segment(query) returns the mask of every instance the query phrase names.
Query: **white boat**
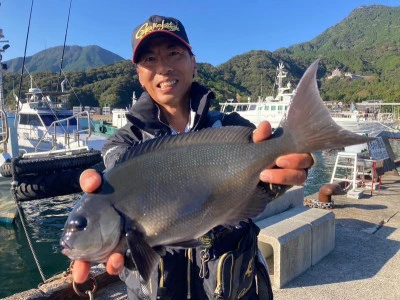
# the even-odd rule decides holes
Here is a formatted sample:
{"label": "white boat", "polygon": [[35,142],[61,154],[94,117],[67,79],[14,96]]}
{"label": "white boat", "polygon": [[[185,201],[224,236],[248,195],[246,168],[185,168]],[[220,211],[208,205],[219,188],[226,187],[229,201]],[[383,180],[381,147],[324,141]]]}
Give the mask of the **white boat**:
{"label": "white boat", "polygon": [[61,91],[43,91],[38,88],[34,88],[31,80],[31,87],[27,93],[25,98],[18,101],[18,97],[14,94],[19,108],[16,114],[16,119],[19,151],[27,153],[65,149],[69,150],[72,149],[85,147],[89,149],[101,150],[106,140],[104,137],[93,135],[92,130],[90,115],[88,111],[84,111],[74,114],[71,110],[67,109],[67,97],[69,93],[64,91],[65,79],[61,84]]}
{"label": "white boat", "polygon": [[269,96],[263,99],[260,96],[256,102],[233,102],[233,99],[221,104],[221,108],[220,111],[224,113],[236,112],[257,126],[261,121],[268,120],[273,128],[277,128],[279,125],[283,117],[286,116],[290,103],[295,93],[295,90],[291,88],[290,82],[288,82],[286,87],[283,86],[283,79],[287,77],[287,73],[284,69],[284,65],[280,62],[277,68],[277,94],[275,97]]}
{"label": "white boat", "polygon": [[[381,106],[382,107],[388,104],[381,101],[365,101],[360,103],[354,104],[353,103],[349,109],[342,109],[342,104],[339,102],[334,110],[331,103],[327,105],[333,119],[336,123],[345,129],[361,134],[365,134],[371,136],[377,136],[384,132],[388,137],[393,136],[393,138],[399,138],[399,131],[394,128],[394,117],[392,112],[382,112]],[[396,106],[395,102],[389,105]]]}

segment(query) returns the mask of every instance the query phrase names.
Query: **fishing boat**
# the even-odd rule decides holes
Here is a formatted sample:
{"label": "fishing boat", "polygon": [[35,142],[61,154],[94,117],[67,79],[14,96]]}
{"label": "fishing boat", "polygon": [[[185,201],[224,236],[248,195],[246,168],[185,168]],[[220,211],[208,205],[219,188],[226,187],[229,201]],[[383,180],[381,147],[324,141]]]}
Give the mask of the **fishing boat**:
{"label": "fishing boat", "polygon": [[[102,158],[100,150],[106,141],[105,137],[92,135],[90,116],[89,112],[85,111],[74,114],[66,108],[68,94],[62,87],[61,92],[46,92],[31,86],[25,99],[21,101],[15,96],[18,103],[19,110],[14,114],[7,116],[5,111],[2,115],[2,124],[6,124],[3,132],[11,133],[3,140],[4,149],[11,150],[10,158],[4,161],[0,167],[0,172],[3,177],[12,177],[17,184],[14,191],[15,198],[19,201],[25,201],[45,198],[68,194],[81,191],[79,184],[79,176],[86,169],[98,164],[101,171]],[[16,146],[19,151],[14,151]]]}
{"label": "fishing boat", "polygon": [[236,112],[257,126],[261,121],[268,120],[273,128],[277,128],[279,125],[283,117],[286,116],[291,101],[295,93],[295,89],[292,89],[290,81],[286,86],[283,86],[283,80],[287,77],[287,73],[284,69],[284,65],[281,61],[277,68],[277,78],[276,82],[277,86],[277,94],[275,97],[269,96],[264,99],[260,96],[256,102],[235,102],[231,99],[224,103],[221,103],[221,107],[220,111],[224,113]]}
{"label": "fishing boat", "polygon": [[[92,135],[90,115],[88,110],[75,114],[67,108],[67,93],[64,87],[66,80],[61,83],[61,92],[46,92],[33,86],[33,79],[31,75],[31,87],[27,93],[25,98],[21,100],[14,94],[17,104],[16,112],[5,112],[4,105],[2,78],[3,66],[0,70],[0,145],[2,149],[0,160],[0,173],[6,183],[0,191],[1,196],[4,191],[10,192],[11,180],[13,184],[13,191],[11,200],[24,201],[74,193],[81,191],[79,184],[79,176],[85,169],[98,165],[97,170],[104,169],[100,150],[106,141],[105,137]],[[9,216],[8,207],[1,210]],[[5,199],[10,197],[2,197],[1,204],[5,204]],[[1,53],[5,50],[3,46]]]}
{"label": "fishing boat", "polygon": [[33,86],[33,79],[31,75],[31,86],[24,99],[21,100],[14,94],[19,109],[15,115],[16,117],[19,150],[26,153],[65,149],[72,149],[85,147],[89,149],[101,150],[106,140],[104,137],[93,135],[90,115],[88,111],[84,111],[74,114],[68,107],[67,98],[69,94],[65,89],[66,78],[61,83],[61,91],[43,91],[39,88]]}

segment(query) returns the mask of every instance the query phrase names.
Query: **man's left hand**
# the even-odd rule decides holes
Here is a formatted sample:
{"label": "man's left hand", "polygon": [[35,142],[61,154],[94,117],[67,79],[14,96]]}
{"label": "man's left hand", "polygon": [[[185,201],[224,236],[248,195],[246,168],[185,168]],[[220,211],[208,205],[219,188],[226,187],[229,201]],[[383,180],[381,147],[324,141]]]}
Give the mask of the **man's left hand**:
{"label": "man's left hand", "polygon": [[[262,171],[260,175],[260,180],[264,182],[282,185],[302,185],[308,177],[305,169],[309,168],[314,164],[314,160],[311,154],[307,153],[303,153],[301,154],[290,154],[281,156],[276,159],[275,164],[278,168],[271,169],[269,168]],[[268,139],[271,135],[271,126],[269,122],[265,121],[260,123],[260,124],[253,134],[253,142],[259,142]]]}

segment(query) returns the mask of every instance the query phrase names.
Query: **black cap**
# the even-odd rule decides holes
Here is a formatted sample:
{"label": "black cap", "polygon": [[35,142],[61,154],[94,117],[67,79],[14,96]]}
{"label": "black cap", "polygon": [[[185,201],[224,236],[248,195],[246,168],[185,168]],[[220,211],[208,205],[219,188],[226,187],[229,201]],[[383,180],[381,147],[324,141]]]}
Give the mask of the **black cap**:
{"label": "black cap", "polygon": [[166,34],[172,36],[176,38],[181,42],[191,51],[191,47],[184,27],[180,21],[174,18],[155,15],[153,15],[145,22],[134,29],[132,36],[132,43],[133,53],[132,62],[137,63],[139,49],[145,39],[146,41],[150,36],[154,36],[154,34]]}

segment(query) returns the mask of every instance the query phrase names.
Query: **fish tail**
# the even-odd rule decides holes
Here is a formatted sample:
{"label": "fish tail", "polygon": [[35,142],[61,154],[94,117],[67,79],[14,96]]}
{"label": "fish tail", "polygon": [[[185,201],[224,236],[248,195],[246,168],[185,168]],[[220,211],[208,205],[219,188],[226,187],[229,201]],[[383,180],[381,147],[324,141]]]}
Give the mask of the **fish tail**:
{"label": "fish tail", "polygon": [[291,145],[293,152],[300,153],[305,153],[322,150],[335,149],[357,144],[365,143],[373,139],[368,137],[354,133],[344,129],[335,123],[320,96],[316,78],[319,60],[316,60],[305,72],[297,88],[288,112],[287,116],[281,123],[282,134]]}

